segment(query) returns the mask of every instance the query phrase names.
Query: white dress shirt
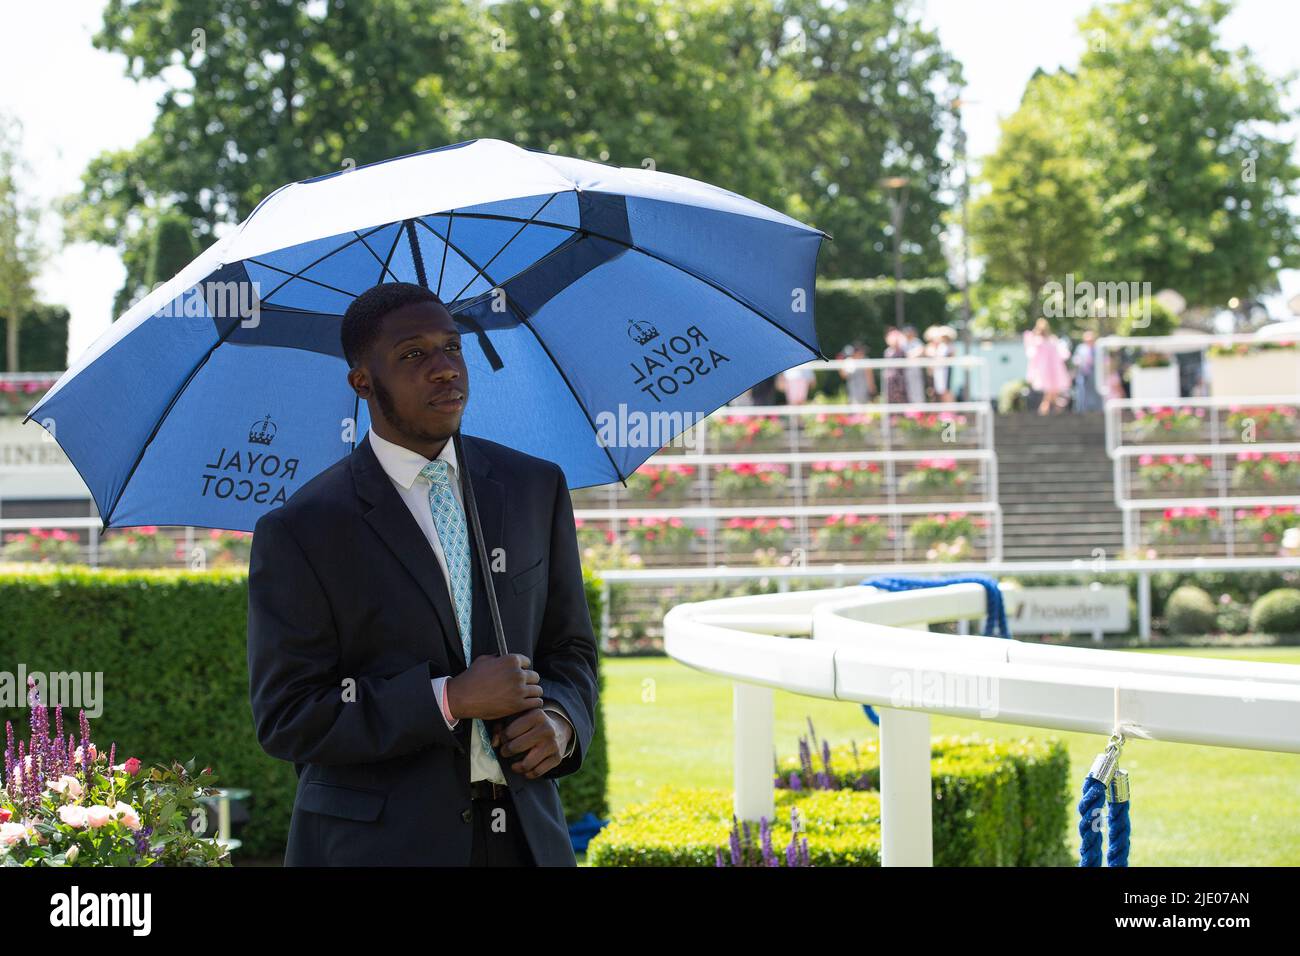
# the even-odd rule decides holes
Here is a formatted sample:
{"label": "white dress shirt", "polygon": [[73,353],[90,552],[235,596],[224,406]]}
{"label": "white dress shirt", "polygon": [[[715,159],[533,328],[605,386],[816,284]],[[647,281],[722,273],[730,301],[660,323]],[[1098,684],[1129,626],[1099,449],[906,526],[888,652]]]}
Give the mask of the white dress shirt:
{"label": "white dress shirt", "polygon": [[[433,551],[450,595],[451,587],[445,555],[439,539],[429,502],[430,481],[420,473],[431,461],[418,453],[385,439],[370,428],[367,433],[372,450],[415,519]],[[495,754],[485,748],[479,734],[473,733],[471,737],[471,781],[490,780],[500,784],[506,783]],[[458,465],[453,441],[448,439],[436,459],[447,462],[450,486],[458,503],[464,508],[458,474]],[[547,701],[543,709],[565,721],[570,727],[570,738],[564,757],[570,756],[576,745],[576,730],[559,702]],[[447,677],[433,678],[433,690],[449,728],[454,729],[460,722],[445,709],[444,687]]]}

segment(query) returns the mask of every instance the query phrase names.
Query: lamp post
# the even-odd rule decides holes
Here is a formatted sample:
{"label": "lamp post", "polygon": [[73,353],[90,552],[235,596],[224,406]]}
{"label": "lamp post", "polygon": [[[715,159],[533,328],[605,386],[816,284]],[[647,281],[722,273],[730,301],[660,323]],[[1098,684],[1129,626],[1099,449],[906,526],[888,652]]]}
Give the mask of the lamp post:
{"label": "lamp post", "polygon": [[907,177],[896,176],[880,179],[880,185],[892,191],[891,224],[893,234],[895,293],[895,326],[901,329],[904,323],[903,291],[901,287],[902,275],[901,248],[901,232],[905,207],[906,188],[909,182]]}
{"label": "lamp post", "polygon": [[969,168],[967,162],[966,136],[961,113],[962,106],[969,101],[957,97],[952,101],[956,130],[956,152],[961,165],[962,177],[960,194],[962,245],[961,253],[962,263],[962,291],[963,337],[966,353],[970,355],[972,348],[970,325],[972,313],[970,296],[969,277],[970,262],[969,249],[968,203],[969,199]]}

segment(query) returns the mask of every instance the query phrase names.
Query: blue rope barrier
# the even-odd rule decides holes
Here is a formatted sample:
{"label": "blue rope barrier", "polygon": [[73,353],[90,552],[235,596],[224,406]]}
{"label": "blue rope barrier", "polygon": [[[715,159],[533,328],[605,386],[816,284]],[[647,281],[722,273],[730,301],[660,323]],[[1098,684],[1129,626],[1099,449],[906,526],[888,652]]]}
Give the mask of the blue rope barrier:
{"label": "blue rope barrier", "polygon": [[1090,775],[1085,777],[1081,799],[1078,804],[1080,819],[1078,826],[1080,837],[1080,867],[1101,867],[1103,858],[1102,844],[1103,840],[1100,825],[1101,812],[1106,802],[1106,785]]}
{"label": "blue rope barrier", "polygon": [[[859,584],[891,592],[938,587],[962,583],[974,583],[983,586],[986,596],[986,618],[984,632],[987,636],[1011,638],[1003,598],[996,580],[986,575],[970,575],[937,579],[881,576],[865,579]],[[879,725],[879,716],[870,705],[862,704],[864,712],[874,725]]]}
{"label": "blue rope barrier", "polygon": [[1103,859],[1101,820],[1102,809],[1109,802],[1107,809],[1107,845],[1105,851],[1105,865],[1109,867],[1128,867],[1131,832],[1128,773],[1117,766],[1124,740],[1120,732],[1112,735],[1104,752],[1095,759],[1084,781],[1083,794],[1079,803],[1080,867],[1101,867]]}
{"label": "blue rope barrier", "polygon": [[1107,867],[1128,867],[1131,828],[1129,810],[1128,776],[1125,771],[1117,769],[1108,792],[1110,801],[1108,810],[1107,835]]}

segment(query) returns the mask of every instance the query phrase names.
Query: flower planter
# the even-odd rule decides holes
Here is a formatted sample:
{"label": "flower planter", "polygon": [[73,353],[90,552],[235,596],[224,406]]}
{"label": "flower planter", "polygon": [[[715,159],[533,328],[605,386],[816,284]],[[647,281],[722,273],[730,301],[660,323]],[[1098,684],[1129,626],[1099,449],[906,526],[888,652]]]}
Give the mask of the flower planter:
{"label": "flower planter", "polygon": [[1172,364],[1167,366],[1147,368],[1136,366],[1131,368],[1129,381],[1131,398],[1141,400],[1179,398],[1179,380],[1178,367]]}
{"label": "flower planter", "polygon": [[1256,395],[1291,395],[1300,392],[1300,353],[1293,349],[1276,349],[1240,355],[1210,356],[1208,360],[1208,378],[1211,396]]}
{"label": "flower planter", "polygon": [[712,477],[712,494],[717,503],[742,506],[757,501],[769,501],[788,497],[790,465],[782,464],[745,462],[731,465],[716,465]]}

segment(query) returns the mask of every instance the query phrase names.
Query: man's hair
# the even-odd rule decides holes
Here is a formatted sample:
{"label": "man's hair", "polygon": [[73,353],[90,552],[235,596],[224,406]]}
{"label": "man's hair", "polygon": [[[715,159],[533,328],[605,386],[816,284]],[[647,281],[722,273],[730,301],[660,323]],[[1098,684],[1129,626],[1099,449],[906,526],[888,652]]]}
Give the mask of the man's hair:
{"label": "man's hair", "polygon": [[404,282],[376,284],[357,296],[349,306],[342,319],[340,336],[344,356],[350,369],[355,368],[366,355],[377,339],[382,328],[382,319],[388,313],[410,304],[422,302],[431,302],[446,306],[434,292],[423,286]]}

